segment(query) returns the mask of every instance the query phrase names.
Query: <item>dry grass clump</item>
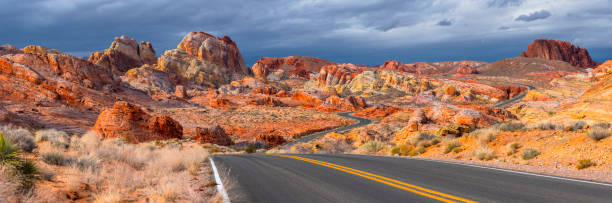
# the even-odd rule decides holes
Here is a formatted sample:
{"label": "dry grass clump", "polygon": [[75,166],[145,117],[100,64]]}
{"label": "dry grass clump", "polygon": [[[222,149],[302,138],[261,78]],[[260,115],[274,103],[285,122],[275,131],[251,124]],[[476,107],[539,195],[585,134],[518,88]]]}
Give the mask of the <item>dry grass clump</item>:
{"label": "dry grass clump", "polygon": [[48,141],[52,144],[58,147],[62,147],[65,148],[69,147],[70,143],[70,137],[67,133],[53,129],[47,129],[45,130],[40,130],[35,133],[35,141],[38,142]]}
{"label": "dry grass clump", "polygon": [[593,162],[589,159],[582,159],[578,161],[578,165],[575,167],[580,170],[583,169],[591,167],[596,165],[597,164]]}
{"label": "dry grass clump", "polygon": [[370,154],[375,154],[377,153],[385,147],[385,144],[381,142],[377,141],[369,141],[360,146],[359,151],[363,153]]}
{"label": "dry grass clump", "polygon": [[595,141],[599,141],[606,138],[610,136],[610,134],[611,134],[609,130],[601,127],[594,127],[594,128],[588,131],[587,134],[588,137]]}
{"label": "dry grass clump", "polygon": [[476,139],[480,141],[482,143],[488,143],[494,141],[500,131],[498,129],[494,128],[482,128],[484,129],[479,129],[473,132],[472,134],[475,135]]}
{"label": "dry grass clump", "polygon": [[[162,141],[164,145],[155,145],[154,143],[128,144],[116,139],[110,140],[101,140],[96,134],[91,132],[79,137],[75,136],[69,137],[64,132],[53,130],[41,130],[36,133],[36,139],[39,143],[37,152],[43,165],[49,164],[53,169],[53,173],[48,169],[40,170],[30,161],[20,161],[18,166],[12,167],[22,172],[21,179],[11,178],[15,180],[9,182],[4,179],[0,179],[0,188],[1,192],[0,202],[3,202],[4,191],[9,191],[11,195],[7,197],[23,200],[33,200],[37,198],[50,202],[59,202],[57,192],[51,193],[43,187],[36,187],[28,193],[14,194],[13,190],[19,190],[20,180],[27,178],[26,174],[36,174],[35,178],[50,181],[61,178],[61,183],[60,191],[66,190],[68,194],[90,193],[93,202],[119,202],[126,201],[134,197],[148,199],[153,202],[205,202],[215,194],[214,187],[204,187],[211,175],[205,167],[209,152],[195,143],[184,143],[180,141]],[[9,146],[5,151],[10,152],[15,150]],[[11,172],[11,177],[18,177]],[[4,166],[0,166],[4,172]],[[3,171],[1,175],[6,175]]]}
{"label": "dry grass clump", "polygon": [[587,123],[586,122],[582,120],[579,120],[565,127],[565,130],[568,131],[573,131],[580,130],[584,129],[587,125]]}
{"label": "dry grass clump", "polygon": [[492,128],[497,129],[495,130],[510,132],[521,130],[523,130],[525,126],[523,123],[517,122],[503,122],[492,126]]}
{"label": "dry grass clump", "polygon": [[507,155],[509,156],[517,153],[520,148],[522,147],[520,143],[516,142],[512,142],[514,143],[510,143],[507,145],[508,151]]}
{"label": "dry grass clump", "polygon": [[594,128],[596,128],[608,129],[612,126],[610,125],[612,124],[604,122],[600,122],[593,125]]}
{"label": "dry grass clump", "polygon": [[486,146],[485,147],[481,147],[476,149],[473,154],[478,160],[491,160],[495,158],[495,156],[494,151],[490,148]]}
{"label": "dry grass clump", "polygon": [[539,151],[533,148],[527,148],[525,149],[524,149],[521,155],[521,156],[524,160],[528,160],[534,158],[542,153],[539,152]]}
{"label": "dry grass clump", "polygon": [[542,123],[539,123],[536,127],[537,129],[542,130],[553,130],[557,129],[557,125],[554,124],[550,122],[546,122]]}
{"label": "dry grass clump", "polygon": [[452,140],[445,143],[445,148],[444,153],[447,154],[451,152],[457,153],[462,151],[461,146],[461,145],[458,141],[454,140]]}
{"label": "dry grass clump", "polygon": [[34,140],[30,132],[26,129],[9,125],[3,125],[5,126],[0,126],[0,134],[3,134],[7,140],[11,142],[13,144],[19,149],[25,152],[32,152],[36,147],[36,143],[35,145]]}

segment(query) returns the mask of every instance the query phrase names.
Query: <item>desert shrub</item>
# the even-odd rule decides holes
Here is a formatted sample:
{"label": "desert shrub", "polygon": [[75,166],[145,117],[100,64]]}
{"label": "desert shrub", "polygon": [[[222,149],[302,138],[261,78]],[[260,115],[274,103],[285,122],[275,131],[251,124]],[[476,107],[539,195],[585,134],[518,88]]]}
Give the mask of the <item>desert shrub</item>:
{"label": "desert shrub", "polygon": [[426,149],[423,147],[418,147],[414,149],[409,151],[407,154],[407,155],[412,156],[416,156],[422,154],[426,152]]}
{"label": "desert shrub", "polygon": [[452,152],[454,152],[456,148],[457,149],[462,145],[459,142],[455,141],[451,141],[447,143],[446,146],[444,153],[446,154]]}
{"label": "desert shrub", "polygon": [[523,123],[517,122],[503,122],[492,126],[496,129],[502,131],[510,132],[514,131],[523,130],[525,126]]}
{"label": "desert shrub", "polygon": [[441,136],[454,135],[452,136],[459,137],[466,133],[469,133],[471,129],[469,126],[465,125],[461,125],[453,124],[455,125],[446,126],[442,128],[438,129],[438,130],[436,133]]}
{"label": "desert shrub", "polygon": [[475,134],[477,139],[481,142],[483,143],[487,143],[495,140],[496,137],[499,132],[499,131],[493,128],[487,128],[483,129],[480,129],[474,132],[473,134]]}
{"label": "desert shrub", "polygon": [[512,143],[508,144],[509,152],[508,150],[508,155],[510,155],[514,154],[518,152],[518,148],[519,150],[522,146],[517,142]]}
{"label": "desert shrub", "polygon": [[608,129],[600,128],[599,126],[588,131],[587,134],[588,137],[595,141],[598,141],[603,139],[609,137],[611,133],[610,132]]}
{"label": "desert shrub", "polygon": [[19,149],[26,152],[32,152],[32,150],[36,148],[36,144],[34,142],[30,132],[26,129],[12,126],[13,125],[7,125],[0,127],[0,133],[4,134],[5,138],[9,140],[12,143]]}
{"label": "desert shrub", "polygon": [[594,166],[597,164],[593,162],[589,159],[582,159],[578,161],[578,165],[575,167],[580,170],[581,169],[590,168],[588,167]]}
{"label": "desert shrub", "polygon": [[48,151],[42,153],[42,159],[45,163],[53,165],[63,166],[71,164],[75,162],[74,158],[68,156],[61,152],[57,151]]}
{"label": "desert shrub", "polygon": [[554,130],[558,127],[554,124],[549,122],[544,122],[546,123],[541,123],[537,125],[537,129],[542,130]]}
{"label": "desert shrub", "polygon": [[255,153],[257,149],[255,145],[248,145],[246,149],[245,150],[246,153]]}
{"label": "desert shrub", "polygon": [[292,153],[296,153],[305,154],[313,153],[313,148],[312,144],[308,143],[296,143],[291,147],[289,151]]}
{"label": "desert shrub", "polygon": [[96,158],[89,156],[84,156],[78,158],[75,163],[78,168],[82,170],[97,170],[100,166],[100,160],[99,160]]}
{"label": "desert shrub", "polygon": [[70,136],[68,136],[65,132],[56,130],[54,129],[48,129],[46,130],[40,130],[35,133],[35,141],[37,142],[48,141],[55,146],[59,147],[68,148],[70,144]]}
{"label": "desert shrub", "polygon": [[5,166],[14,166],[18,165],[21,161],[21,159],[19,155],[20,154],[18,150],[9,140],[5,138],[3,134],[0,134],[0,165]]}
{"label": "desert shrub", "polygon": [[397,146],[393,148],[392,147],[391,154],[394,155],[399,155],[403,156],[407,155],[410,150],[411,150],[409,146],[405,145],[399,145],[401,146]]}
{"label": "desert shrub", "polygon": [[482,160],[490,160],[495,158],[494,151],[488,147],[480,147],[474,151],[474,155],[477,159]]}
{"label": "desert shrub", "polygon": [[436,136],[430,133],[419,133],[416,138],[416,140],[421,141],[427,140],[431,140],[436,137]]}
{"label": "desert shrub", "polygon": [[376,153],[382,149],[384,148],[384,144],[382,142],[374,141],[370,141],[368,142],[367,142],[361,146],[360,147],[361,151],[368,154],[372,154]]}
{"label": "desert shrub", "polygon": [[588,124],[584,121],[581,120],[577,121],[573,123],[568,126],[566,126],[565,130],[570,131],[572,131],[584,129],[584,127]]}
{"label": "desert shrub", "polygon": [[542,153],[539,152],[539,151],[533,148],[527,148],[525,149],[524,149],[521,155],[521,156],[524,160],[528,160],[534,158]]}
{"label": "desert shrub", "polygon": [[594,128],[598,128],[609,129],[611,125],[610,123],[600,122],[593,125]]}
{"label": "desert shrub", "polygon": [[17,180],[19,185],[19,189],[23,191],[27,191],[31,189],[34,185],[36,181],[40,179],[39,171],[38,171],[37,167],[33,161],[29,159],[24,159],[24,160],[19,163],[19,164],[15,166],[14,171],[15,169],[15,177]]}

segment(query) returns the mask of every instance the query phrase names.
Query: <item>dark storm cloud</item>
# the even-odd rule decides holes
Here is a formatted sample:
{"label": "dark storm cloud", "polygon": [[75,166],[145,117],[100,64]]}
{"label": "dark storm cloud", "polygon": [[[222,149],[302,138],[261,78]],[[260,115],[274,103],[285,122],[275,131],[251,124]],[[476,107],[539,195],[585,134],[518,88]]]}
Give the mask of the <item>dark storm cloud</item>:
{"label": "dark storm cloud", "polygon": [[448,26],[452,25],[452,23],[449,19],[445,19],[440,21],[435,25],[444,26]]}
{"label": "dark storm cloud", "polygon": [[551,16],[551,14],[549,11],[545,10],[540,10],[542,11],[537,11],[529,14],[527,15],[520,15],[517,19],[516,17],[515,21],[520,21],[529,22],[542,19],[545,19]]}
{"label": "dark storm cloud", "polygon": [[[511,0],[477,1],[450,0],[446,1],[392,0],[299,0],[292,1],[274,0],[246,1],[238,0],[62,0],[0,0],[0,44],[8,43],[20,47],[31,44],[38,44],[87,58],[89,53],[107,48],[115,36],[127,35],[138,40],[151,42],[158,54],[175,47],[186,33],[199,30],[218,35],[228,35],[237,43],[248,65],[261,57],[268,56],[308,55],[336,61],[369,64],[379,64],[391,58],[410,60],[440,60],[454,58],[459,50],[477,60],[491,60],[516,55],[522,50],[513,50],[494,58],[479,51],[494,48],[492,41],[525,45],[535,37],[542,37],[572,40],[602,47],[612,47],[609,43],[594,43],[599,37],[611,35],[609,18],[610,3],[601,2],[589,7],[584,3],[562,2],[567,11],[563,14],[550,9],[547,2]],[[534,9],[546,9],[520,18],[520,22],[550,16],[549,10],[557,14],[546,29],[530,29],[535,23],[506,22],[517,12],[528,13]],[[455,45],[429,52],[421,52],[414,48],[426,49],[453,42]],[[580,22],[581,32],[573,31],[572,23]],[[473,52],[465,51],[466,46],[471,46],[475,42],[479,42]],[[513,28],[502,32],[498,32],[499,24]],[[596,27],[587,23],[598,19]],[[459,22],[466,26],[449,26]],[[584,12],[589,10],[603,11],[595,13]],[[468,41],[472,43],[456,43]]]}

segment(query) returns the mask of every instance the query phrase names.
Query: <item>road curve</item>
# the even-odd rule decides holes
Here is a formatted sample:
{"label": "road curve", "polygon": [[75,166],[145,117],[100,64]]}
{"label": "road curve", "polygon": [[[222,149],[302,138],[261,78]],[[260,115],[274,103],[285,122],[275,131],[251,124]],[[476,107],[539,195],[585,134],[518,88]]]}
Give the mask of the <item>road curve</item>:
{"label": "road curve", "polygon": [[339,132],[353,129],[354,128],[364,126],[369,124],[373,122],[371,120],[366,118],[358,117],[351,115],[354,112],[346,112],[342,113],[338,113],[337,115],[348,118],[353,119],[358,121],[358,123],[353,124],[346,126],[333,129],[315,133],[298,138],[279,147],[283,149],[288,149],[295,144],[298,143],[308,142],[325,135],[326,134],[332,132]]}
{"label": "road curve", "polygon": [[[487,82],[502,83],[518,86],[526,87],[529,90],[534,90],[537,89],[533,86],[519,83],[515,83],[499,81],[480,79],[479,79],[464,77],[450,76],[454,74],[448,73],[438,76],[439,78],[444,77],[453,79],[465,79],[483,81]],[[501,108],[518,101],[524,97],[527,93],[529,91],[523,91],[521,94],[517,95],[510,99],[503,101],[492,106],[494,108]]]}
{"label": "road curve", "polygon": [[243,155],[215,155],[213,158],[221,171],[225,171],[223,179],[229,179],[228,191],[231,202],[406,202],[572,202],[609,202],[612,197],[612,186],[605,184],[598,184],[530,175],[434,161],[393,157],[354,155],[296,155],[286,156],[255,154]]}

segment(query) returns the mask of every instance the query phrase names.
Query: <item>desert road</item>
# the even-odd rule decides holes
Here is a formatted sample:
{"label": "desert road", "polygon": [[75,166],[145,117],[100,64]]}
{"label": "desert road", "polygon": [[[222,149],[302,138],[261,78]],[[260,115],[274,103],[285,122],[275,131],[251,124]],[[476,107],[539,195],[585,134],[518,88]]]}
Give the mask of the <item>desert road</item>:
{"label": "desert road", "polygon": [[222,175],[229,198],[231,202],[280,202],[284,203],[315,202],[612,202],[612,185],[599,183],[501,170],[435,161],[392,157],[330,154],[326,155],[280,155],[246,154],[244,155],[215,155],[213,158]]}

